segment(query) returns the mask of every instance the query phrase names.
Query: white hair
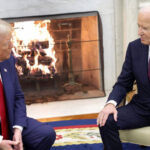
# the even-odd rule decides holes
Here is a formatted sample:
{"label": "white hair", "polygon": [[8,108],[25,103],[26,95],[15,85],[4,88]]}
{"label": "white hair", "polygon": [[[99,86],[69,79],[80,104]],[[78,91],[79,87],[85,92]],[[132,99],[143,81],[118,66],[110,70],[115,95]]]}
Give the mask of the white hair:
{"label": "white hair", "polygon": [[139,13],[144,13],[142,12],[150,13],[150,4],[149,6],[143,7],[139,10]]}

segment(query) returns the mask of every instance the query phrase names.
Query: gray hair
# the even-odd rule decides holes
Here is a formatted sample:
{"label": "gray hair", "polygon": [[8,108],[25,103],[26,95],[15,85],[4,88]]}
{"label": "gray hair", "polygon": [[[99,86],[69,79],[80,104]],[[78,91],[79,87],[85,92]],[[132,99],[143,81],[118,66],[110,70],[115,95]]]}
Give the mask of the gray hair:
{"label": "gray hair", "polygon": [[12,26],[7,22],[1,19],[0,20],[0,34],[2,34],[11,33],[12,31]]}

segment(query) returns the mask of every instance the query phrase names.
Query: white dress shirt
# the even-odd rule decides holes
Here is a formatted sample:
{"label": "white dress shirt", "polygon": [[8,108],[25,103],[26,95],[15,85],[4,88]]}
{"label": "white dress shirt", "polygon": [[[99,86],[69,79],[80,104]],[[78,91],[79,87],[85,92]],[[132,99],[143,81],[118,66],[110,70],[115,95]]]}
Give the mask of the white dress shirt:
{"label": "white dress shirt", "polygon": [[[18,125],[14,125],[13,128],[17,128],[21,130],[22,133],[23,127]],[[0,137],[0,143],[3,139],[3,136],[1,134]],[[0,79],[3,84],[1,74],[0,75]]]}
{"label": "white dress shirt", "polygon": [[[114,100],[110,100],[107,102],[106,102],[105,106],[106,105],[110,103],[114,105],[115,107],[117,104],[118,103]],[[150,44],[149,46],[148,58],[148,62],[149,62],[150,56]]]}

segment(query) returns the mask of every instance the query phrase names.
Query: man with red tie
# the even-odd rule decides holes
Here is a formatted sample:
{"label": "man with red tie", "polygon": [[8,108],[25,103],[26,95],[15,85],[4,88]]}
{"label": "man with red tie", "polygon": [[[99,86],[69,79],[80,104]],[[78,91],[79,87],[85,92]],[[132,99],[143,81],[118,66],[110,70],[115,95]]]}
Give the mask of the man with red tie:
{"label": "man with red tie", "polygon": [[[97,123],[99,126],[101,137],[106,150],[122,150],[122,145],[119,136],[118,129],[131,129],[143,127],[150,126],[150,6],[143,8],[139,11],[138,20],[138,33],[141,38],[129,43],[129,45],[126,54],[126,56],[121,73],[116,83],[113,87],[113,89],[109,96],[106,104],[99,114],[97,119]],[[126,93],[132,90],[133,84],[135,80],[137,84],[138,94],[134,95],[130,103],[125,106],[119,108],[115,108],[122,100],[126,95]]]}
{"label": "man with red tie", "polygon": [[12,28],[7,22],[0,20],[0,114],[1,122],[2,134],[0,137],[0,147],[2,146],[7,147],[8,150],[13,150],[12,145],[14,146],[14,150],[23,150],[23,147],[25,147],[25,150],[50,150],[50,149],[53,144],[55,140],[56,136],[55,132],[52,127],[45,123],[41,123],[33,119],[26,116],[26,109],[24,101],[24,96],[21,89],[18,79],[15,67],[15,60],[13,56],[11,54],[12,45],[11,38]]}

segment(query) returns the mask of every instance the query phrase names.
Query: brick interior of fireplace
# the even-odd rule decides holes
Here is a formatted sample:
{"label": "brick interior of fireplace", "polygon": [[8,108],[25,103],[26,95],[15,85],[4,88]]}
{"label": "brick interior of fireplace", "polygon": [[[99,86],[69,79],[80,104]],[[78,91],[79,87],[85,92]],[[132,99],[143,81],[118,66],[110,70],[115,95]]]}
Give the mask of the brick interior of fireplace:
{"label": "brick interior of fireplace", "polygon": [[[26,104],[39,103],[54,101],[67,100],[87,98],[100,97],[104,96],[103,83],[102,68],[101,59],[102,51],[100,51],[101,44],[98,20],[97,14],[92,16],[76,17],[60,19],[51,19],[50,23],[47,24],[47,29],[50,34],[53,38],[55,42],[53,49],[55,51],[55,55],[57,60],[56,63],[56,67],[57,71],[54,71],[52,75],[43,75],[38,72],[33,75],[28,74],[28,70],[26,72],[24,68],[24,75],[19,75],[19,79],[23,90],[25,94]],[[39,63],[47,64],[51,61],[45,56],[41,54],[39,58]],[[26,66],[26,62],[21,58],[16,58],[18,63],[22,68]],[[47,47],[47,41],[43,42],[38,41],[38,44],[41,44],[43,49]],[[30,59],[30,63],[34,63],[34,61]],[[69,56],[71,50],[72,57]],[[72,65],[70,63],[70,59],[71,57]],[[37,24],[40,20],[36,21]],[[72,67],[72,71],[70,68]]]}

